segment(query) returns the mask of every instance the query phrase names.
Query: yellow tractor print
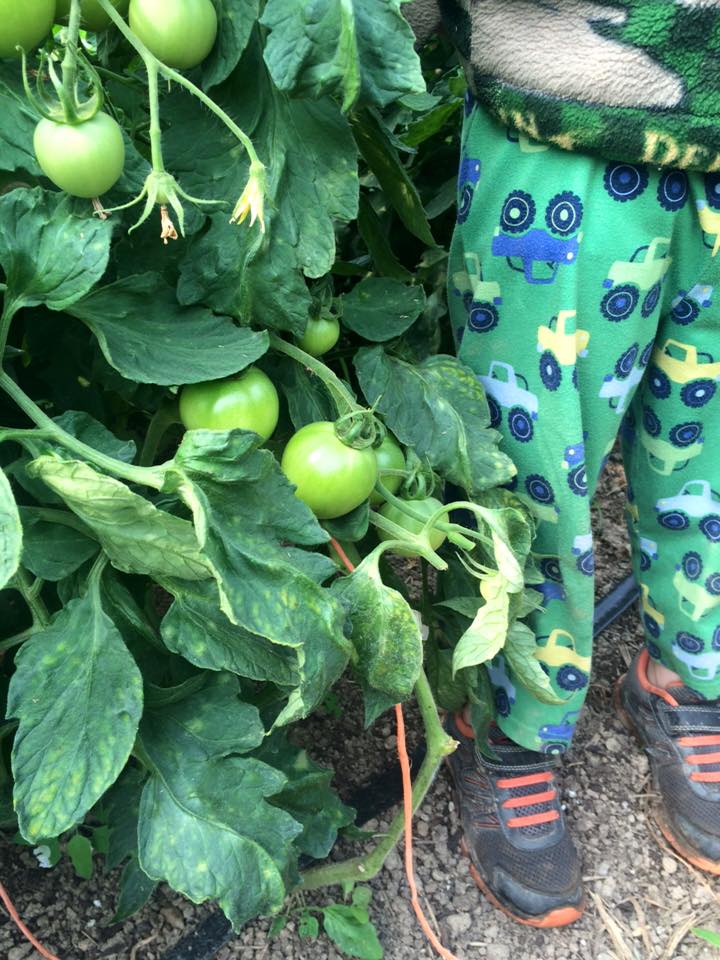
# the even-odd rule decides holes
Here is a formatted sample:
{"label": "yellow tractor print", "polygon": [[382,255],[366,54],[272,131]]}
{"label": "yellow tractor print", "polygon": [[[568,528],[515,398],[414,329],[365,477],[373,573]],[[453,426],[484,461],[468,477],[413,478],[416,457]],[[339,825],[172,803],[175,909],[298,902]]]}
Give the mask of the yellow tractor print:
{"label": "yellow tractor print", "polygon": [[[693,423],[681,425],[680,430],[674,428],[675,433],[680,432],[683,445],[679,445],[680,440],[675,444],[650,433],[645,425],[641,426],[639,433],[639,442],[646,452],[649,468],[661,476],[669,476],[675,471],[684,469],[690,460],[700,455],[703,450],[704,438],[700,435],[701,425]],[[685,433],[681,433],[684,427]]]}
{"label": "yellow tractor print", "polygon": [[650,391],[657,397],[663,399],[671,394],[671,383],[682,385],[680,396],[684,405],[691,408],[699,408],[705,406],[715,394],[717,389],[716,383],[720,378],[720,362],[716,362],[710,354],[698,351],[694,345],[682,343],[674,339],[667,339],[661,347],[656,347],[652,356],[653,366],[648,375]]}
{"label": "yellow tractor print", "polygon": [[590,656],[583,656],[577,653],[573,636],[567,631],[560,629],[554,629],[548,638],[537,637],[538,645],[534,654],[538,661],[548,667],[557,668],[556,681],[560,688],[567,691],[573,691],[585,687],[588,683],[591,660]]}
{"label": "yellow tractor print", "polygon": [[677,593],[679,609],[693,622],[697,622],[720,604],[720,572],[712,568],[708,571],[706,562],[698,551],[688,551],[677,566],[672,582]]}
{"label": "yellow tractor print", "polygon": [[706,200],[697,200],[697,206],[700,225],[704,235],[714,238],[711,244],[704,236],[704,241],[706,246],[712,249],[712,256],[715,257],[720,249],[720,211],[712,209]]}
{"label": "yellow tractor print", "polygon": [[588,330],[576,328],[576,310],[564,310],[559,312],[557,316],[552,318],[547,326],[541,325],[538,329],[538,341],[537,346],[538,352],[549,351],[553,354],[559,363],[565,366],[569,366],[575,363],[578,356],[586,357],[590,334]]}
{"label": "yellow tractor print", "polygon": [[670,245],[670,239],[665,237],[656,237],[651,242],[636,249],[629,259],[624,261],[618,260],[612,264],[603,285],[608,291],[603,298],[600,307],[602,313],[609,321],[618,322],[627,318],[639,303],[642,294],[641,313],[644,318],[650,316],[659,303],[663,281],[672,261],[667,252]]}
{"label": "yellow tractor print", "polygon": [[649,635],[657,640],[665,625],[665,616],[656,607],[652,598],[649,593],[649,587],[645,584],[640,583],[641,595],[641,601],[642,617],[644,625]]}

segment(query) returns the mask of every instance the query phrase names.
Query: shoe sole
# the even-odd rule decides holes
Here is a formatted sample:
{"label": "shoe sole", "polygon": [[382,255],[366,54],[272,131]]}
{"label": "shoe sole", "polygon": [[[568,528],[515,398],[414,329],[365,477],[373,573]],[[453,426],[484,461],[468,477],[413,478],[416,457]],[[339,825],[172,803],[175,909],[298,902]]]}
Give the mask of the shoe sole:
{"label": "shoe sole", "polygon": [[[586,906],[586,901],[584,895],[579,905],[556,908],[543,915],[533,916],[515,911],[499,899],[483,878],[475,864],[463,836],[461,842],[461,850],[463,854],[469,861],[469,870],[473,880],[484,896],[492,905],[516,923],[526,926],[543,929],[568,926],[578,920],[584,913]],[[448,758],[444,759],[450,773],[454,786],[454,775]],[[458,798],[458,809],[462,808]],[[454,788],[457,796],[457,787]]]}
{"label": "shoe sole", "polygon": [[[651,807],[652,818],[662,835],[672,848],[686,861],[702,871],[720,877],[720,862],[714,861],[704,857],[685,841],[681,840],[672,830],[664,806],[660,802]],[[622,684],[625,674],[616,681],[613,696],[613,704],[619,719],[640,746],[644,749],[646,745],[641,733],[622,703],[621,694]]]}

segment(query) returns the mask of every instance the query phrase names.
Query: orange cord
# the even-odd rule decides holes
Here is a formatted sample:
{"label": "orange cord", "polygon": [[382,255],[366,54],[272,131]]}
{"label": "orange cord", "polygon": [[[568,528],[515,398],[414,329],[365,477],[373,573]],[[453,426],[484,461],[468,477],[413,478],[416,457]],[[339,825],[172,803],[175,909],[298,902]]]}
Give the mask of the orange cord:
{"label": "orange cord", "polygon": [[[438,955],[444,960],[458,960],[455,956],[441,944],[431,927],[420,905],[414,871],[412,826],[413,812],[412,783],[409,758],[406,743],[404,719],[402,706],[399,702],[395,707],[397,731],[397,749],[402,773],[405,847],[404,852],[405,871],[411,895],[411,904],[422,931]],[[331,537],[331,545],[350,574],[355,568],[336,539]]]}
{"label": "orange cord", "polygon": [[0,898],[5,906],[10,917],[23,935],[31,944],[38,953],[47,960],[59,960],[59,958],[44,948],[28,929],[22,921],[5,888],[0,882]]}

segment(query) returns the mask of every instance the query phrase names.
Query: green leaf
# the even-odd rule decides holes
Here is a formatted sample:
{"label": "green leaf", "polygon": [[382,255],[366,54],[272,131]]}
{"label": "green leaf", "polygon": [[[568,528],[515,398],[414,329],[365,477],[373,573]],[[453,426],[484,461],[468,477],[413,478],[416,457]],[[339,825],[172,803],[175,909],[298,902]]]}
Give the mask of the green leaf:
{"label": "green leaf", "polygon": [[413,182],[400,160],[396,149],[391,141],[385,128],[373,113],[364,111],[355,118],[353,129],[356,141],[363,158],[383,189],[388,201],[395,210],[403,223],[410,232],[428,246],[436,246],[421,199]]}
{"label": "green leaf", "polygon": [[237,681],[228,674],[212,675],[204,688],[185,699],[163,706],[161,710],[147,709],[141,728],[141,746],[153,773],[143,792],[140,809],[139,836],[140,866],[152,878],[165,881],[196,903],[216,899],[236,929],[253,916],[279,911],[286,894],[283,875],[291,855],[292,841],[302,828],[288,814],[266,802],[285,786],[285,776],[257,759],[236,755],[261,741],[264,734],[256,709],[239,701]]}
{"label": "green leaf", "polygon": [[144,907],[150,899],[158,885],[142,869],[137,858],[133,857],[128,861],[123,870],[119,882],[119,891],[112,923],[120,923],[136,913]]}
{"label": "green leaf", "polygon": [[33,175],[42,175],[32,148],[34,130],[39,118],[32,108],[24,93],[19,65],[15,60],[4,60],[0,65],[0,169],[13,172],[22,169]]}
{"label": "green leaf", "polygon": [[247,44],[258,16],[259,0],[215,0],[215,5],[218,15],[218,35],[213,49],[202,65],[202,85],[205,90],[224,81],[235,68]]}
{"label": "green leaf", "polygon": [[534,632],[525,624],[516,620],[509,629],[503,654],[516,679],[540,702],[557,705],[567,701],[556,694],[547,675],[536,658],[537,647]]}
{"label": "green leaf", "polygon": [[463,668],[474,666],[492,659],[503,647],[507,636],[509,624],[509,597],[506,580],[501,574],[497,573],[481,581],[481,588],[486,602],[478,611],[471,625],[458,642],[453,653],[453,675]]}
{"label": "green leaf", "polygon": [[421,631],[415,615],[405,599],[400,593],[384,584],[378,571],[377,558],[371,555],[362,562],[351,575],[337,579],[332,586],[332,593],[346,606],[352,625],[351,640],[357,653],[356,669],[364,685],[392,697],[397,702],[409,698],[421,670],[423,652]]}
{"label": "green leaf", "polygon": [[273,797],[272,803],[287,811],[303,828],[302,832],[295,840],[295,845],[302,853],[317,859],[323,859],[328,856],[335,843],[339,830],[354,822],[355,811],[342,802],[332,787],[333,771],[316,764],[304,750],[290,744],[284,732],[278,731],[267,738],[254,756],[286,775],[287,783],[280,793]]}
{"label": "green leaf", "polygon": [[365,339],[375,342],[382,342],[396,338],[406,331],[423,311],[425,304],[425,295],[422,287],[409,285],[392,278],[371,277],[360,281],[351,291],[342,298],[342,323]]}
{"label": "green leaf", "polygon": [[697,928],[693,928],[691,933],[704,940],[713,946],[720,948],[720,934],[706,929]]}
{"label": "green leaf", "polygon": [[37,188],[32,190],[15,190],[0,198],[0,262],[6,275],[5,310],[12,314],[22,307],[44,304],[52,310],[63,310],[86,294],[104,274],[108,262],[112,224],[92,216],[80,216],[75,213],[77,203],[64,194],[52,193]]}
{"label": "green leaf", "polygon": [[342,542],[358,542],[367,534],[369,523],[369,502],[366,501],[348,514],[335,519],[324,521],[324,527],[332,537]]}
{"label": "green leaf", "polygon": [[426,669],[437,702],[444,709],[454,711],[462,710],[467,701],[467,686],[464,680],[466,674],[461,674],[459,678],[454,677],[452,668],[453,650],[441,648],[432,643],[427,650]]}
{"label": "green leaf", "polygon": [[[406,281],[411,279],[412,275],[397,259],[393,251],[387,236],[387,227],[381,220],[370,201],[366,192],[361,192],[358,216],[358,229],[367,247],[373,262],[376,272],[382,276],[392,277],[399,280]],[[455,196],[456,186],[454,186],[453,200]]]}
{"label": "green leaf", "polygon": [[185,579],[207,579],[211,574],[208,564],[202,555],[191,523],[160,510],[116,479],[102,475],[82,461],[65,461],[53,456],[41,456],[28,465],[28,475],[41,479],[53,491],[58,494],[72,511],[92,529],[115,568],[128,573],[142,573],[155,577],[177,577]]}
{"label": "green leaf", "polygon": [[136,445],[133,440],[123,440],[116,437],[108,428],[84,411],[69,410],[52,420],[65,431],[96,450],[109,456],[127,463],[132,463],[137,453]]}
{"label": "green leaf", "polygon": [[40,579],[56,582],[72,574],[99,551],[99,546],[97,542],[73,527],[60,523],[50,522],[44,519],[42,512],[33,508],[20,508],[23,529],[22,564]]}
{"label": "green leaf", "polygon": [[302,0],[268,0],[260,23],[271,31],[265,49],[265,59],[277,88],[297,96],[318,97],[328,93],[342,98],[343,110],[348,110],[359,97],[364,102],[383,107],[405,94],[423,92],[425,87],[411,29],[400,13],[400,0],[320,0],[310,4]]}
{"label": "green leaf", "polygon": [[416,365],[387,355],[380,346],[360,349],[356,355],[355,364],[361,386],[368,401],[376,406],[389,428],[402,443],[411,447],[445,477],[463,488],[472,496],[488,488],[508,481],[516,472],[509,458],[498,450],[499,434],[489,426],[490,418],[484,391],[472,371],[453,358],[441,355],[431,357]]}
{"label": "green leaf", "polygon": [[220,608],[219,592],[215,582],[172,581],[164,584],[174,594],[174,601],[161,624],[161,635],[167,647],[197,666],[211,670],[226,670],[257,681],[270,681],[281,686],[294,687],[300,685],[301,679],[297,654],[291,645],[278,645],[265,638],[251,633],[230,621]]}
{"label": "green leaf", "polygon": [[361,960],[381,960],[384,954],[374,926],[370,923],[367,911],[359,907],[334,904],[323,909],[323,924],[325,932],[336,945],[345,953]]}
{"label": "green leaf", "polygon": [[54,619],[50,626],[27,641],[18,652],[8,695],[8,716],[20,720],[13,747],[14,800],[22,835],[31,841],[54,837],[76,825],[118,777],[132,749],[142,709],[143,695],[141,676],[115,625],[102,609],[97,581],[93,579],[85,596],[71,601]]}
{"label": "green leaf", "polygon": [[333,400],[319,377],[312,375],[305,367],[288,357],[280,357],[272,370],[273,381],[282,391],[286,400],[291,421],[296,430],[312,422],[334,420],[337,414]]}
{"label": "green leaf", "polygon": [[156,274],[149,273],[128,277],[94,291],[65,311],[85,322],[94,333],[107,361],[125,377],[137,382],[167,385],[201,382],[237,373],[263,355],[268,349],[268,334],[237,326],[229,317],[218,316],[203,306],[185,307],[178,304],[174,291]]}
{"label": "green leaf", "polygon": [[193,512],[197,536],[219,586],[222,610],[233,623],[274,643],[294,647],[298,653],[302,681],[276,722],[281,724],[305,715],[315,706],[346,665],[349,647],[342,634],[343,610],[297,563],[295,553],[287,544],[309,546],[326,542],[328,538],[309,509],[295,497],[275,458],[268,451],[255,449],[259,439],[252,433],[237,431],[188,431],[183,438],[167,480],[169,488],[177,492]]}
{"label": "green leaf", "polygon": [[103,801],[106,808],[109,831],[108,850],[106,864],[108,870],[113,870],[129,858],[137,855],[138,837],[138,819],[141,794],[147,775],[137,767],[128,766],[108,792]]}
{"label": "green leaf", "polygon": [[75,872],[80,879],[90,880],[93,872],[93,849],[90,840],[80,834],[75,834],[65,845],[66,854],[70,857]]}
{"label": "green leaf", "polygon": [[298,934],[301,938],[310,939],[314,939],[319,936],[320,928],[318,919],[308,912],[304,912],[300,917],[298,923]]}
{"label": "green leaf", "polygon": [[0,588],[4,587],[14,575],[18,568],[23,547],[23,532],[19,512],[7,477],[4,471],[0,469]]}

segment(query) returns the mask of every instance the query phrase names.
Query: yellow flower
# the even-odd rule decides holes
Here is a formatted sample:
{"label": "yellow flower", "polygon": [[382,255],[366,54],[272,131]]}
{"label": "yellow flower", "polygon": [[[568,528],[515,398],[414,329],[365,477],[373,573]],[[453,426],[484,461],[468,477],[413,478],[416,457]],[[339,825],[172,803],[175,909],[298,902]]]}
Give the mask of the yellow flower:
{"label": "yellow flower", "polygon": [[258,220],[262,232],[265,233],[264,208],[266,178],[265,165],[252,163],[250,169],[249,178],[241,196],[236,205],[230,223],[242,223],[250,213],[250,227]]}

